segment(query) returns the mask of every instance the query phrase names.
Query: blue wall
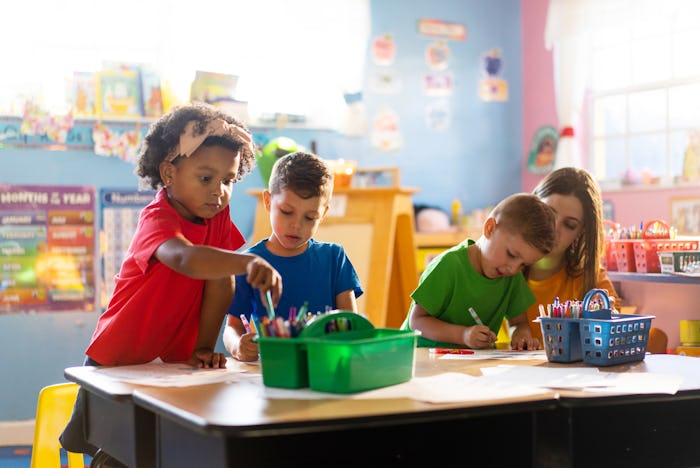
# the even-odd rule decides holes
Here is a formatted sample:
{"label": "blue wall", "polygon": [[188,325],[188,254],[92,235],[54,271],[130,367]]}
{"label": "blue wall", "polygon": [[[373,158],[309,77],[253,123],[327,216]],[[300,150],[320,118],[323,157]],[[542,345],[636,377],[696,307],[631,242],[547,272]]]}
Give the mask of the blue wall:
{"label": "blue wall", "polygon": [[[402,185],[420,188],[414,201],[449,208],[452,199],[459,198],[466,210],[492,205],[507,195],[521,190],[522,120],[520,1],[516,0],[437,0],[409,4],[394,0],[372,0],[372,37],[391,33],[397,45],[397,60],[390,67],[401,76],[402,92],[398,94],[375,94],[365,88],[363,96],[369,121],[378,110],[388,106],[398,113],[403,145],[398,151],[385,153],[371,148],[369,137],[345,137],[329,131],[295,130],[256,130],[257,136],[263,139],[281,135],[289,136],[308,148],[314,140],[320,155],[327,158],[356,159],[361,167],[400,166]],[[0,387],[0,420],[34,419],[37,393],[43,386],[63,380],[63,368],[82,364],[84,350],[94,330],[98,312],[76,312],[0,315],[0,373],[3,383]],[[94,185],[99,189],[105,187],[137,188],[132,165],[115,158],[101,158],[88,151],[47,151],[40,149],[6,149],[0,149],[0,182],[16,184]],[[424,59],[425,47],[436,40],[417,34],[418,18],[433,18],[464,24],[467,28],[467,41],[449,41],[451,56],[448,70],[454,81],[453,95],[447,98],[451,111],[451,126],[441,133],[425,126],[424,107],[436,98],[424,96],[422,78],[429,71]],[[480,55],[495,47],[501,50],[504,61],[502,76],[509,84],[509,100],[505,102],[482,102],[477,95],[478,83],[482,76]],[[243,233],[249,235],[252,231],[254,199],[245,193],[248,189],[262,187],[262,180],[256,170],[235,187],[231,205],[233,218]],[[368,60],[366,75],[370,76],[377,66]]]}

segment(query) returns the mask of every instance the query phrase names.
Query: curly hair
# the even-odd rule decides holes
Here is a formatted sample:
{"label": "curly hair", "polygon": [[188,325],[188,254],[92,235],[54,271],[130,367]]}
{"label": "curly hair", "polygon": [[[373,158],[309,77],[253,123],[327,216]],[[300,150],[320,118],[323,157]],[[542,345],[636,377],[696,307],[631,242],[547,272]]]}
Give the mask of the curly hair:
{"label": "curly hair", "polygon": [[583,209],[583,232],[565,252],[567,273],[571,276],[583,275],[582,297],[587,291],[596,287],[597,279],[601,256],[604,248],[604,236],[602,208],[602,197],[600,189],[597,183],[590,173],[583,169],[572,167],[562,167],[548,174],[534,189],[533,193],[543,199],[555,194],[566,196],[575,196],[580,202]]}
{"label": "curly hair", "polygon": [[269,184],[271,194],[279,194],[282,190],[289,189],[302,198],[320,197],[326,200],[330,200],[333,187],[333,175],[328,166],[321,158],[314,154],[305,152],[294,152],[283,156],[274,163]]}
{"label": "curly hair", "polygon": [[[194,103],[175,107],[171,112],[163,116],[150,127],[141,150],[134,173],[140,178],[140,186],[149,186],[154,189],[158,189],[164,185],[160,175],[160,165],[171,151],[179,144],[179,139],[189,121],[195,121],[200,134],[205,131],[209,122],[216,119],[222,119],[228,123],[236,126],[250,134],[249,129],[238,119],[204,103]],[[255,155],[245,142],[221,136],[208,136],[201,146],[220,146],[240,153],[240,162],[235,181],[240,181],[247,173],[251,172],[255,165]]]}

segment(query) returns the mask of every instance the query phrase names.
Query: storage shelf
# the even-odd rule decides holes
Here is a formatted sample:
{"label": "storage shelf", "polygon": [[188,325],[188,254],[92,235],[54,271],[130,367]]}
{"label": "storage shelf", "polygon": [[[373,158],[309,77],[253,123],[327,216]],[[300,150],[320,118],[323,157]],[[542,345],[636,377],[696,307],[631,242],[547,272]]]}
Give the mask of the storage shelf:
{"label": "storage shelf", "polygon": [[662,283],[687,284],[700,284],[700,277],[691,277],[660,273],[642,273],[624,272],[608,271],[608,275],[612,281],[630,281],[639,282]]}

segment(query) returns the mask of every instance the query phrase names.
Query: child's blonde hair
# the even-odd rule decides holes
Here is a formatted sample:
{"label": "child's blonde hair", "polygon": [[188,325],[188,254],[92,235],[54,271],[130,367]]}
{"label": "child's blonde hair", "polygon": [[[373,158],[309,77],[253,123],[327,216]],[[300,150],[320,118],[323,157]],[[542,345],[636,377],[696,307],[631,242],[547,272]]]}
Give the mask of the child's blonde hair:
{"label": "child's blonde hair", "polygon": [[555,228],[555,214],[552,208],[535,195],[526,193],[518,193],[509,196],[502,200],[491,212],[490,216],[495,219],[497,227],[512,233],[521,235],[526,242],[546,255],[550,253],[554,246],[556,237]]}

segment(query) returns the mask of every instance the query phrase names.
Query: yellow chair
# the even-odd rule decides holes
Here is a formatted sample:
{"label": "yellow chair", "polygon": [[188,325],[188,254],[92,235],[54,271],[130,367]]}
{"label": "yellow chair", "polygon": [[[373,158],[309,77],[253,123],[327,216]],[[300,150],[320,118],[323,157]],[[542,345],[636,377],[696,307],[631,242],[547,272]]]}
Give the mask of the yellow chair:
{"label": "yellow chair", "polygon": [[[58,439],[60,435],[71,416],[79,385],[75,383],[61,383],[47,386],[41,389],[38,398],[34,436],[30,468],[61,468],[60,457],[61,444]],[[68,468],[84,468],[84,458],[82,453],[67,452]]]}

